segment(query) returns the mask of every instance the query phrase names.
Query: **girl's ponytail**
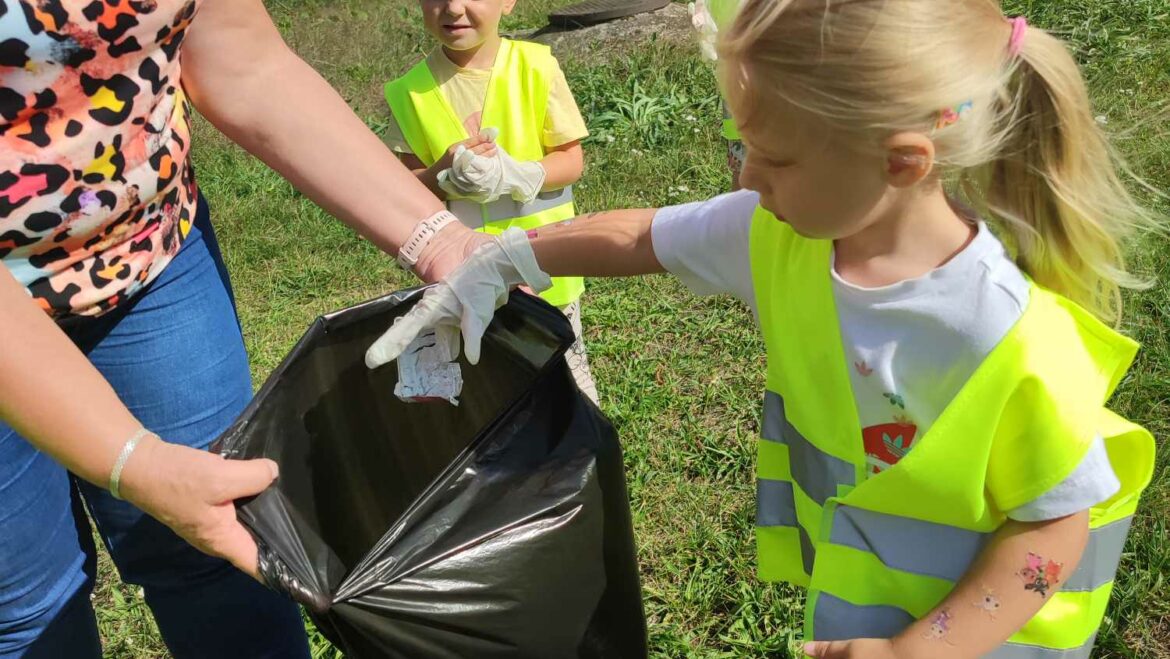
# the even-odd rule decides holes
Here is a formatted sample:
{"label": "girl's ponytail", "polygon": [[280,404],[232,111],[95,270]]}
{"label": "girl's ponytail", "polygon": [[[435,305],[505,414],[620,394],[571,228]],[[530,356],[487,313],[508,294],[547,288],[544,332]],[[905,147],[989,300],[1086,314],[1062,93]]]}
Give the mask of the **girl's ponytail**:
{"label": "girl's ponytail", "polygon": [[1132,197],[1119,177],[1117,157],[1095,119],[1081,71],[1063,43],[1042,30],[1029,28],[1021,40],[1004,98],[999,156],[977,167],[964,170],[961,176],[967,199],[999,225],[1022,270],[1041,284],[1075,301],[1104,320],[1117,324],[1121,316],[1121,288],[1144,288],[1146,282],[1127,271],[1123,244],[1139,229],[1158,226],[1155,217]]}

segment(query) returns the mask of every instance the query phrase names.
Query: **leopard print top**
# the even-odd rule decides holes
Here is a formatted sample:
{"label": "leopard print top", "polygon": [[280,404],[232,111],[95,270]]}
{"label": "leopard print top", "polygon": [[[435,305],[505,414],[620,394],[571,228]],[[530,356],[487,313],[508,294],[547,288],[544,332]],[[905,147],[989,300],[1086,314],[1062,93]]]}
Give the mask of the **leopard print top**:
{"label": "leopard print top", "polygon": [[200,0],[0,0],[0,259],[40,305],[60,323],[82,316],[98,316],[121,304],[157,276],[178,251],[193,219],[197,195],[189,160],[190,130],[187,105],[180,82],[180,51],[185,32],[194,17]]}

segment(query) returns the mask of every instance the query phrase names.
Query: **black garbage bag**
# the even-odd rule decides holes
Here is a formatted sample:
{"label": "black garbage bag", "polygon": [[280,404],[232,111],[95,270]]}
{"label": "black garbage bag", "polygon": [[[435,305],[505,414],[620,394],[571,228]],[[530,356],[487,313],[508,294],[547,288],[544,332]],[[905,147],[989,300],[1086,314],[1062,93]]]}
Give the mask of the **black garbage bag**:
{"label": "black garbage bag", "polygon": [[260,545],[261,571],[269,585],[303,603],[322,632],[348,656],[361,659],[387,657],[645,657],[646,632],[620,448],[613,427],[576,386],[562,355],[574,339],[566,318],[545,303],[518,292],[497,315],[484,340],[480,365],[462,363],[464,385],[459,404],[402,402],[393,394],[398,372],[392,364],[370,372],[363,363],[366,348],[422,295],[418,290],[394,294],[318,319],[214,448],[230,458],[271,458],[280,465],[280,479],[259,496],[238,503],[239,515]]}

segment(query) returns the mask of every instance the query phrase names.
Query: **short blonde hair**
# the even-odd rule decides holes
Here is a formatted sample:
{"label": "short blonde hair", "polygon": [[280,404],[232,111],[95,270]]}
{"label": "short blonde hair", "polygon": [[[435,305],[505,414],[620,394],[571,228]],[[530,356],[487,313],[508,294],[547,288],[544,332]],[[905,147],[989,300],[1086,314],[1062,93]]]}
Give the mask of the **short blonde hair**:
{"label": "short blonde hair", "polygon": [[[1147,285],[1127,270],[1123,246],[1136,229],[1159,226],[1157,218],[1133,198],[1119,177],[1120,162],[1095,119],[1081,72],[1064,43],[1040,28],[1028,27],[1017,53],[1009,49],[1013,29],[996,0],[743,0],[739,15],[719,41],[720,76],[733,114],[744,131],[785,138],[768,127],[768,108],[783,102],[814,114],[839,133],[877,148],[887,136],[904,131],[927,132],[935,143],[937,168],[956,177],[968,202],[998,229],[1022,269],[1041,285],[1066,296],[1106,321],[1120,322],[1122,289]],[[961,121],[939,126],[940,110],[964,108]]]}

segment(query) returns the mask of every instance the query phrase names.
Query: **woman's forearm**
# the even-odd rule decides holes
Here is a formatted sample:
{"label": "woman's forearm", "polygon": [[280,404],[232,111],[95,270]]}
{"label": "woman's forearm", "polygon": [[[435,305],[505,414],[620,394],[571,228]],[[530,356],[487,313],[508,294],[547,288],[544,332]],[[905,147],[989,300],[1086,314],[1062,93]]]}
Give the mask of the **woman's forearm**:
{"label": "woman's forearm", "polygon": [[552,276],[594,276],[605,277],[632,276],[664,272],[663,267],[652,250],[651,227],[656,209],[630,209],[587,214],[565,222],[544,226],[529,232],[531,244],[540,267]]}
{"label": "woman's forearm", "polygon": [[1084,511],[1061,519],[1038,523],[1008,522],[993,538],[972,568],[940,605],[893,640],[897,657],[911,659],[945,656],[957,659],[980,657],[998,647],[1031,619],[1076,569],[1088,540],[1088,512]]}
{"label": "woman's forearm", "polygon": [[0,417],[33,444],[85,480],[104,486],[124,442],[138,430],[140,425],[102,376],[48,316],[38,307],[5,267],[0,267]]}
{"label": "woman's forearm", "polygon": [[383,145],[321,76],[286,47],[259,0],[207,0],[184,46],[183,83],[196,107],[223,133],[285,176],[294,185],[330,213],[337,216],[391,255],[409,236],[418,221],[444,208],[441,202]]}

